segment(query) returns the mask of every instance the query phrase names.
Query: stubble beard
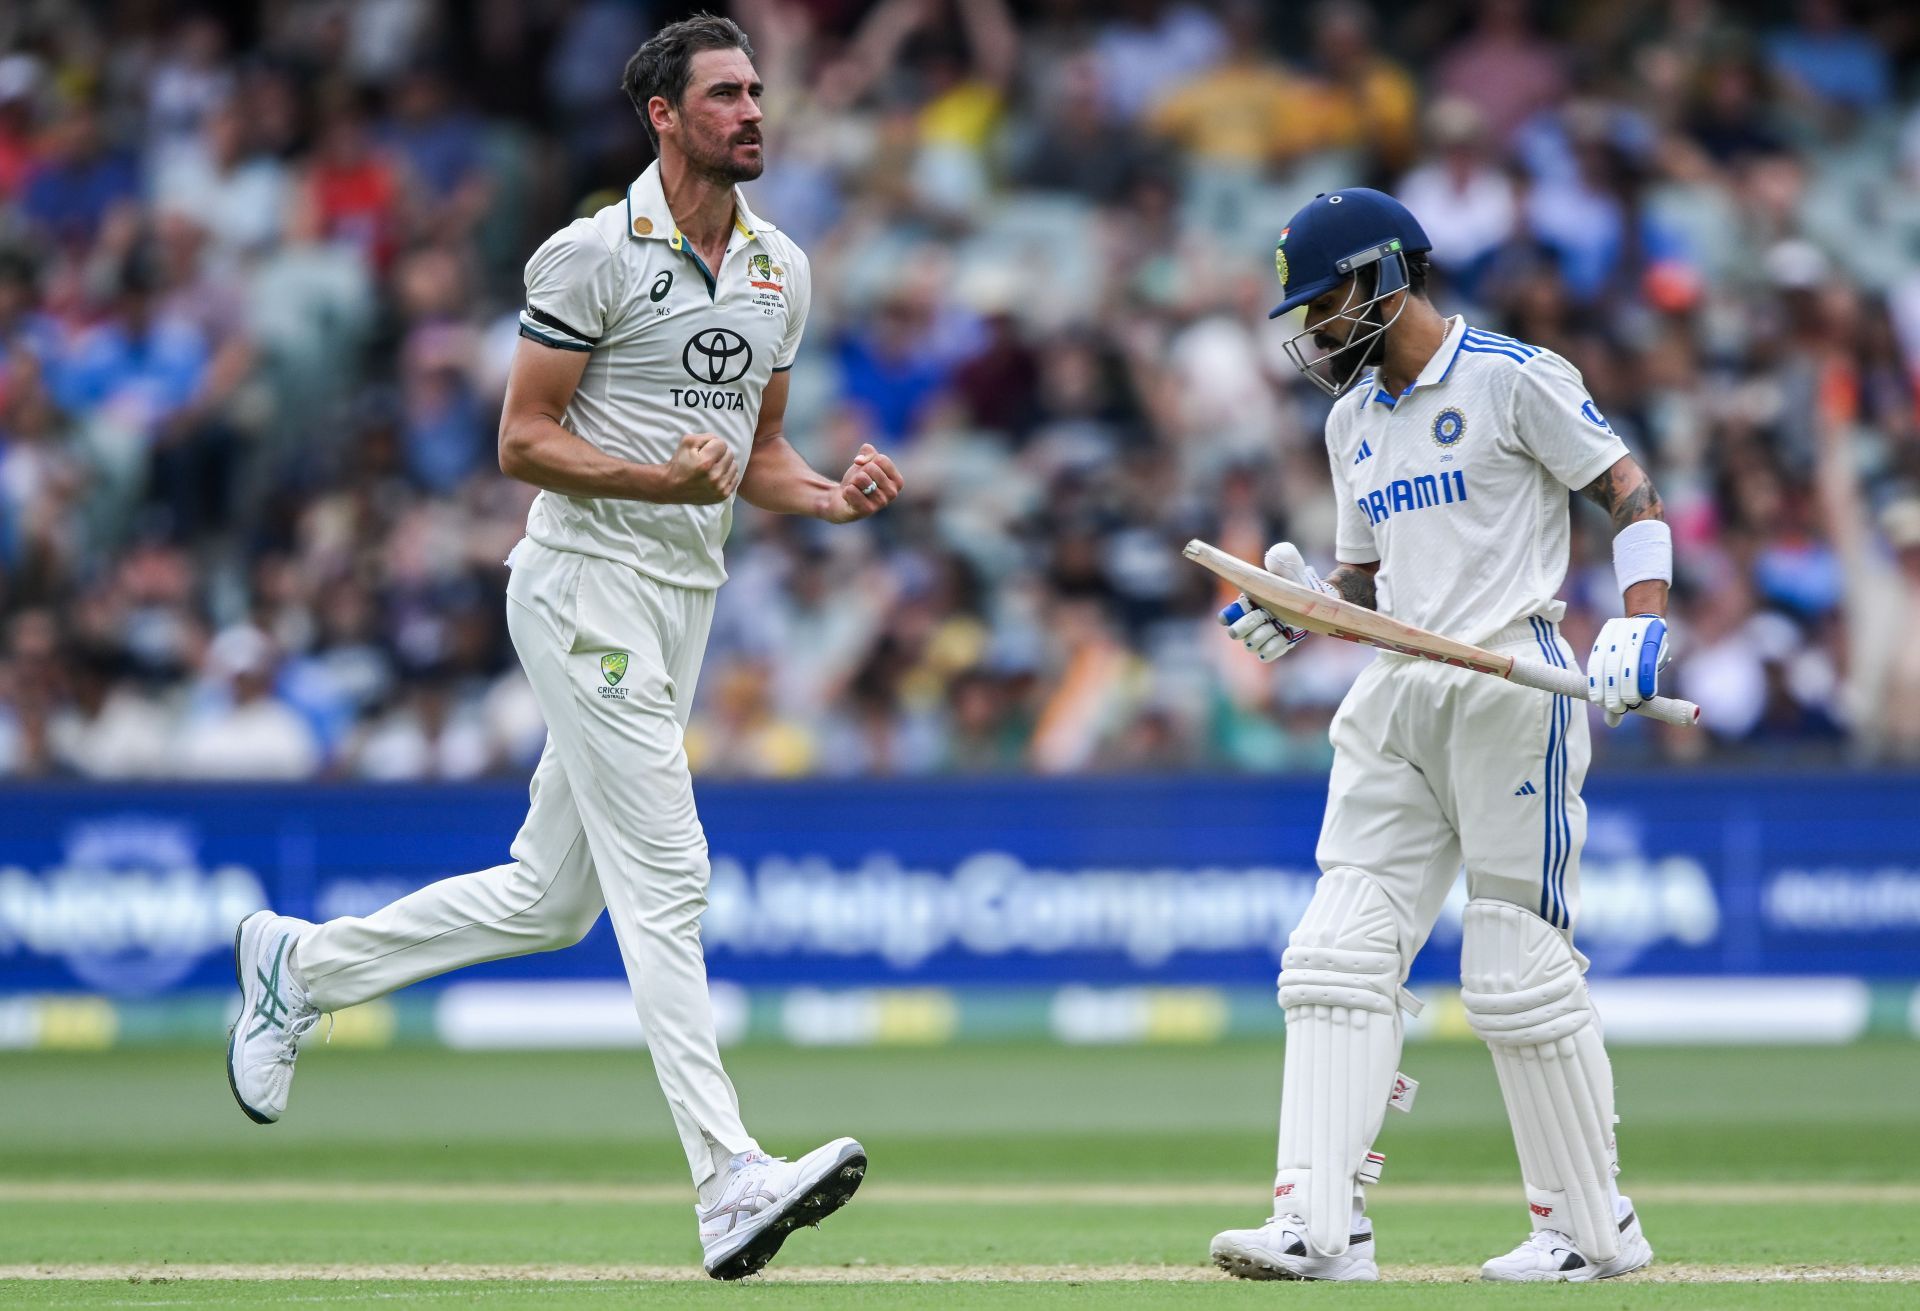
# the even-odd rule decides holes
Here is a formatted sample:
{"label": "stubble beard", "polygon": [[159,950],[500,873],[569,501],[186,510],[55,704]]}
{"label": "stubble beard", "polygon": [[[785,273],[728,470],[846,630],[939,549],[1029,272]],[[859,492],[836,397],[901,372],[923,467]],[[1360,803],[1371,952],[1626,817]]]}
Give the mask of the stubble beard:
{"label": "stubble beard", "polygon": [[[1378,367],[1385,359],[1386,333],[1374,331],[1381,325],[1371,321],[1371,315],[1357,323],[1348,322],[1347,342],[1337,344],[1320,364],[1331,382],[1357,375],[1360,370],[1368,366]],[[1363,344],[1354,344],[1351,339],[1368,334],[1374,334]]]}
{"label": "stubble beard", "polygon": [[733,154],[735,146],[730,142],[688,153],[689,164],[701,175],[717,185],[730,186],[755,180],[763,174],[765,162],[765,146],[762,138],[759,158],[749,163],[736,161]]}

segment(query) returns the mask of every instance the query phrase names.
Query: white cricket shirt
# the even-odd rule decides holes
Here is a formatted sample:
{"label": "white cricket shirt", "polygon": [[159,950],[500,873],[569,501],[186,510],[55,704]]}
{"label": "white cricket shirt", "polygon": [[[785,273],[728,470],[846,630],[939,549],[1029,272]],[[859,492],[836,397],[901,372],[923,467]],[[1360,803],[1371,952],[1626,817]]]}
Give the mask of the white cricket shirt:
{"label": "white cricket shirt", "polygon": [[[563,425],[608,455],[640,463],[665,464],[688,432],[714,432],[727,442],[743,471],[748,461],[764,388],[774,372],[792,366],[810,304],[810,268],[798,246],[750,211],[737,188],[735,228],[718,270],[709,270],[677,228],[663,193],[656,162],[631,185],[625,199],[555,233],[535,252],[526,267],[527,304],[520,317],[520,334],[556,349],[591,352]],[[577,497],[542,490],[530,510],[526,535],[545,546],[613,559],[668,583],[692,588],[716,588],[726,579],[722,549],[732,522],[732,502],[692,505]]]}
{"label": "white cricket shirt", "polygon": [[1388,396],[1371,374],[1337,402],[1328,419],[1326,439],[1338,503],[1336,555],[1344,563],[1378,563],[1377,608],[1389,616],[1475,644],[1532,615],[1558,622],[1566,608],[1556,595],[1566,575],[1570,536],[1568,490],[1585,487],[1628,452],[1586,392],[1578,370],[1555,353],[1473,327],[1454,317],[1442,345],[1413,384],[1399,397]]}

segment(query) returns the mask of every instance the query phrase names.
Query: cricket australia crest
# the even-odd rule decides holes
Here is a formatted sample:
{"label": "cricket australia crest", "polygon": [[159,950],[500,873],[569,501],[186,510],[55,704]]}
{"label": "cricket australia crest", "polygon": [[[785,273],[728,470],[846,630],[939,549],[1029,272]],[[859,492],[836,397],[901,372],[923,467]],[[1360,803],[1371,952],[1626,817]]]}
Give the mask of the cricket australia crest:
{"label": "cricket australia crest", "polygon": [[625,652],[610,652],[600,657],[599,668],[605,683],[597,690],[604,699],[625,699],[628,690],[618,686],[629,666],[629,654]]}
{"label": "cricket australia crest", "polygon": [[786,268],[773,262],[766,252],[757,252],[749,258],[749,285],[752,290],[752,302],[768,314],[785,309],[784,287]]}

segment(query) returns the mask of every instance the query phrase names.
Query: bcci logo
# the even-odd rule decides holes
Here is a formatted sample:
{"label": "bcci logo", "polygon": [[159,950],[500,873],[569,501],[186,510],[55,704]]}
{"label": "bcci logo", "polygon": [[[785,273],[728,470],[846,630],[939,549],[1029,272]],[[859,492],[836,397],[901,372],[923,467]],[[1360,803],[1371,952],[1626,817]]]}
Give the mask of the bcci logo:
{"label": "bcci logo", "polygon": [[1449,407],[1441,412],[1435,419],[1432,428],[1433,440],[1442,448],[1450,448],[1458,444],[1464,435],[1466,423],[1463,413],[1457,408]]}
{"label": "bcci logo", "polygon": [[628,690],[618,686],[629,667],[629,654],[625,652],[610,652],[600,657],[599,668],[605,683],[597,690],[604,699],[625,699]]}
{"label": "bcci logo", "polygon": [[1277,275],[1284,292],[1289,279],[1289,264],[1284,250],[1284,246],[1290,231],[1290,227],[1283,229],[1276,246],[1275,257],[1275,263]]}

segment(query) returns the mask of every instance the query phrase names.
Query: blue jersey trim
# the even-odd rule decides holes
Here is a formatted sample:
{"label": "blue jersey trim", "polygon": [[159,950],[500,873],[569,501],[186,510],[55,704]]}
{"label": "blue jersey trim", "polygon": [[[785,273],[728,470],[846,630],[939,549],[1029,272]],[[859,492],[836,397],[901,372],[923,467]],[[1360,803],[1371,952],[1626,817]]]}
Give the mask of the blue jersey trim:
{"label": "blue jersey trim", "polygon": [[1503,334],[1494,333],[1483,329],[1468,328],[1465,335],[1483,345],[1499,346],[1517,350],[1529,357],[1540,353],[1540,348]]}
{"label": "blue jersey trim", "polygon": [[1475,353],[1506,356],[1518,363],[1525,363],[1530,357],[1515,350],[1493,345],[1485,345],[1470,341],[1462,342],[1461,351],[1465,353]]}

